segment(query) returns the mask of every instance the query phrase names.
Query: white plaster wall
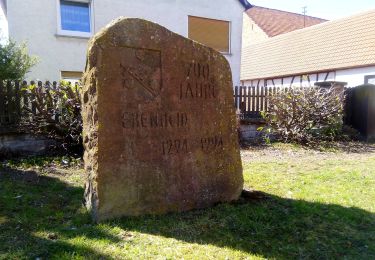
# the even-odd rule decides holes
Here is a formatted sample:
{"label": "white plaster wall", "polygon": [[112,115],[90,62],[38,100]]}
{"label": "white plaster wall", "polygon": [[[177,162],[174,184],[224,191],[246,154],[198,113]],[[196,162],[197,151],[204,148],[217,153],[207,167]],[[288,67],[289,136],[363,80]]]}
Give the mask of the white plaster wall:
{"label": "white plaster wall", "polygon": [[[86,51],[88,39],[76,38],[56,35],[57,31],[57,0],[8,0],[9,37],[17,41],[27,41],[30,53],[39,56],[40,62],[28,75],[28,79],[51,80],[60,79],[60,71],[84,71]],[[187,37],[188,33],[188,15],[231,21],[231,54],[225,55],[231,65],[234,84],[239,84],[240,80],[241,45],[243,12],[245,8],[236,0],[142,0],[93,0],[94,31],[96,32],[112,20],[120,16],[143,18],[160,24],[177,33]]]}
{"label": "white plaster wall", "polygon": [[270,38],[244,11],[243,16],[243,23],[242,44],[242,48],[248,47],[249,46],[253,44],[260,43]]}
{"label": "white plaster wall", "polygon": [[355,87],[361,85],[365,83],[365,76],[371,75],[375,75],[375,66],[369,66],[371,67],[355,68],[354,69],[338,70],[336,73],[336,81],[341,81],[348,82],[348,87]]}
{"label": "white plaster wall", "polygon": [[[365,76],[375,75],[375,66],[368,66],[366,67],[354,68],[350,69],[338,70],[329,72],[313,73],[309,73],[310,83],[304,76],[301,85],[300,75],[296,75],[294,81],[293,86],[307,86],[314,85],[318,78],[318,82],[327,81],[331,81],[348,82],[347,87],[355,87],[361,85],[365,83]],[[258,81],[259,81],[261,86],[265,84],[263,79],[259,80],[246,80],[242,81],[242,85],[246,86],[257,85]],[[292,77],[285,77],[283,80],[283,86],[290,86],[291,80],[292,82]],[[274,81],[276,87],[281,87],[281,78],[275,78]],[[267,85],[272,85],[272,80],[267,80]]]}
{"label": "white plaster wall", "polygon": [[[316,73],[312,73],[304,75],[295,75],[293,80],[293,76],[284,77],[284,78],[277,77],[273,79],[248,80],[242,81],[244,86],[255,86],[259,83],[260,87],[265,85],[269,86],[282,87],[288,87],[292,86],[301,87],[305,87],[314,86],[315,82],[330,81],[341,81],[336,79],[335,72],[331,71],[332,72]],[[310,82],[307,77],[308,75],[310,79]]]}
{"label": "white plaster wall", "polygon": [[68,38],[56,36],[57,28],[57,21],[56,17],[57,13],[56,4],[56,0],[40,0],[36,1],[28,0],[12,0],[8,2],[8,15],[9,37],[19,42],[26,41],[29,49],[30,53],[39,57],[40,61],[37,66],[33,67],[32,72],[28,74],[28,79],[53,80],[60,79],[60,70],[82,71],[85,61],[84,55],[87,44],[87,39]]}

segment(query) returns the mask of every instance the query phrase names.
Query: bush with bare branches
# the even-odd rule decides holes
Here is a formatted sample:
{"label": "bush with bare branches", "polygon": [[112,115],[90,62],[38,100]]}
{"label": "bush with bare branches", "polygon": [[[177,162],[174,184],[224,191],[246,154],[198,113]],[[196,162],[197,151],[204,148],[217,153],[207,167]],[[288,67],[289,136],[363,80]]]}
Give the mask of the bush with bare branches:
{"label": "bush with bare branches", "polygon": [[23,94],[29,99],[29,106],[24,106],[24,114],[21,126],[35,133],[45,135],[59,142],[65,150],[69,152],[80,153],[82,149],[82,127],[80,89],[79,85],[74,85],[64,81],[61,81],[58,85],[54,87],[47,85],[36,85],[34,84],[22,89],[25,93]]}
{"label": "bush with bare branches", "polygon": [[342,134],[343,119],[343,105],[344,95],[343,91],[333,87],[329,88],[307,87],[305,88],[286,88],[279,91],[269,98],[270,107],[268,112],[263,115],[267,124],[267,133],[277,139],[286,142],[294,142],[308,144],[324,141],[332,141]]}

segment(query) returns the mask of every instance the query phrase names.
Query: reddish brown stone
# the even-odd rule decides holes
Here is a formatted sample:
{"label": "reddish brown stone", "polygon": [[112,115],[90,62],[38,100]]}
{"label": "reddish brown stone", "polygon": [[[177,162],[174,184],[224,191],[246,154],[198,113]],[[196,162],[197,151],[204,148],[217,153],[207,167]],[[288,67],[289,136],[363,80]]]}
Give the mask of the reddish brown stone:
{"label": "reddish brown stone", "polygon": [[88,176],[85,195],[87,207],[91,210],[96,221],[127,215],[158,214],[174,211],[183,211],[211,206],[216,203],[236,200],[241,193],[243,185],[242,169],[236,130],[236,120],[233,102],[231,72],[227,61],[220,53],[176,34],[156,24],[139,19],[128,19],[122,18],[115,21],[95,36],[89,44],[87,65],[84,78],[83,101],[84,136],[85,148],[85,166]]}

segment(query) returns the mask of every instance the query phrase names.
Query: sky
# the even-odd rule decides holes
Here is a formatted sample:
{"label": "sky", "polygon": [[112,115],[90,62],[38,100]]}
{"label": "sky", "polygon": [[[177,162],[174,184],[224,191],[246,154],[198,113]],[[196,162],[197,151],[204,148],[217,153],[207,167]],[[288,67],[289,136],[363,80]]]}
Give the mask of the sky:
{"label": "sky", "polygon": [[304,5],[307,7],[307,15],[332,20],[348,16],[368,10],[375,9],[375,0],[308,0],[248,0],[251,4],[259,6],[283,10],[292,12],[297,13],[302,13]]}

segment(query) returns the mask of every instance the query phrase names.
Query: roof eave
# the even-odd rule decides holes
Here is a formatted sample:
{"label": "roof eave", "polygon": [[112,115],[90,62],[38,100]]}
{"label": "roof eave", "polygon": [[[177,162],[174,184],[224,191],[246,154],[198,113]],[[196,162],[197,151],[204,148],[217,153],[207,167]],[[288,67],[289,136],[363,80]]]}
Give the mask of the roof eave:
{"label": "roof eave", "polygon": [[6,0],[0,0],[0,6],[2,9],[4,13],[5,17],[7,17],[7,4]]}
{"label": "roof eave", "polygon": [[240,81],[249,81],[264,80],[268,80],[286,78],[296,76],[300,76],[304,75],[320,73],[335,72],[335,71],[352,69],[361,68],[371,67],[375,66],[375,63],[371,63],[367,64],[360,64],[349,66],[338,66],[323,68],[315,70],[297,71],[299,72],[294,73],[277,75],[270,76],[270,75],[265,76],[261,76],[250,78],[241,77]]}
{"label": "roof eave", "polygon": [[239,0],[241,4],[242,4],[245,9],[246,10],[247,10],[253,7],[253,5],[252,5],[246,0]]}

